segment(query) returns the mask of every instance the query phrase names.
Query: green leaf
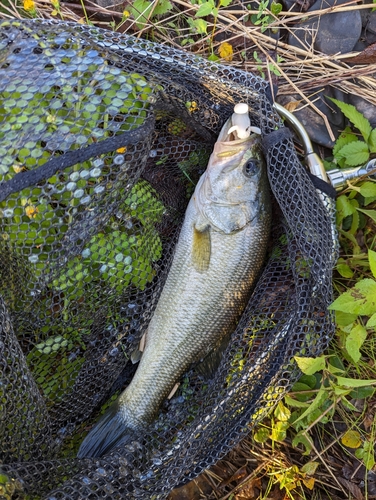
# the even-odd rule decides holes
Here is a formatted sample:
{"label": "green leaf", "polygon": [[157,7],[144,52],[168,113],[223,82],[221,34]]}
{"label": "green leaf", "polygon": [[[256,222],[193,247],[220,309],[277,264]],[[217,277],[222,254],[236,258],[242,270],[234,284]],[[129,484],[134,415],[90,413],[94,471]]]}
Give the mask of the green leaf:
{"label": "green leaf", "polygon": [[304,357],[300,357],[296,356],[293,358],[297,361],[298,366],[303,373],[307,375],[312,375],[317,372],[323,370],[325,367],[325,356],[321,356],[316,358]]}
{"label": "green leaf", "polygon": [[366,452],[363,457],[364,464],[367,470],[372,470],[375,464],[375,461],[374,454],[371,449]]}
{"label": "green leaf", "polygon": [[188,18],[188,23],[191,24],[196,29],[198,34],[207,34],[207,25],[208,25],[207,21],[206,21],[202,19],[196,19]]}
{"label": "green leaf", "polygon": [[367,328],[375,328],[376,326],[376,311],[369,319],[366,325]]}
{"label": "green leaf", "polygon": [[232,0],[220,0],[220,7],[223,7],[221,6],[225,7],[229,6],[232,2]]}
{"label": "green leaf", "polygon": [[360,186],[359,191],[362,196],[366,198],[371,197],[375,197],[376,195],[376,183],[370,181],[366,181]]}
{"label": "green leaf", "polygon": [[172,10],[173,6],[169,0],[159,0],[155,5],[153,11],[152,9],[153,3],[147,0],[134,0],[133,4],[129,9],[136,21],[136,25],[140,30],[148,20],[149,16],[152,18],[158,15],[162,15]]}
{"label": "green leaf", "polygon": [[355,237],[354,236],[354,235],[347,231],[345,231],[340,228],[339,229],[339,233],[350,241],[353,245],[353,251],[354,255],[362,253],[361,252],[361,250]]}
{"label": "green leaf", "polygon": [[354,141],[342,147],[340,151],[338,151],[337,156],[338,159],[345,158],[345,166],[356,166],[365,163],[369,158],[369,151],[368,147],[366,143],[358,140],[359,141]]}
{"label": "green leaf", "polygon": [[306,474],[309,475],[313,475],[316,471],[317,467],[319,466],[319,462],[313,462],[311,461],[307,463],[300,469],[301,472]]}
{"label": "green leaf", "polygon": [[[345,367],[343,361],[340,356],[335,355],[331,355],[330,358],[330,362],[328,365],[329,370],[331,370],[331,368],[337,370],[337,373],[342,372],[340,371],[345,372]],[[332,373],[336,373],[334,370],[330,372]]]}
{"label": "green leaf", "polygon": [[336,366],[334,366],[330,363],[329,362],[327,368],[330,373],[334,375],[337,375],[344,372],[344,370]]}
{"label": "green leaf", "polygon": [[339,224],[347,217],[353,214],[355,210],[355,209],[346,195],[342,195],[337,198],[336,202],[337,216],[337,224]]}
{"label": "green leaf", "polygon": [[173,7],[169,0],[159,0],[156,5],[153,12],[153,15],[163,15],[167,13],[172,10]]}
{"label": "green leaf", "polygon": [[264,427],[261,427],[254,433],[253,437],[256,442],[260,443],[264,443],[268,440],[270,436],[270,430]]}
{"label": "green leaf", "polygon": [[365,441],[364,443],[361,457],[358,457],[357,452],[361,450],[361,449],[356,450],[355,454],[358,458],[362,458],[365,466],[368,470],[372,469],[375,463],[374,454],[374,443],[369,441]]}
{"label": "green leaf", "polygon": [[292,441],[292,445],[295,449],[299,444],[303,444],[305,448],[305,451],[301,454],[305,455],[309,455],[311,453],[312,449],[312,445],[308,438],[307,437],[303,432],[299,432],[294,438]]}
{"label": "green leaf", "polygon": [[376,128],[374,128],[371,132],[371,133],[368,139],[368,143],[371,153],[376,152]]}
{"label": "green leaf", "polygon": [[271,438],[274,441],[279,441],[279,442],[283,441],[286,437],[286,431],[289,426],[288,422],[281,421],[277,421],[272,427]]}
{"label": "green leaf", "polygon": [[151,10],[152,3],[146,0],[134,0],[134,1],[131,8],[130,6],[130,11],[135,19],[136,21],[136,26],[140,29],[142,29],[144,25],[147,21],[148,16]]}
{"label": "green leaf", "polygon": [[[358,412],[358,409],[344,397],[342,397],[341,400],[341,404],[343,407],[351,412]],[[350,394],[350,392],[347,393]],[[352,390],[351,392],[353,392]]]}
{"label": "green leaf", "polygon": [[337,139],[333,148],[333,155],[335,158],[337,154],[342,148],[342,147],[350,143],[358,140],[357,136],[351,131],[350,127],[346,127],[344,131],[341,133]]}
{"label": "green leaf", "polygon": [[322,406],[322,405],[328,398],[327,392],[324,388],[320,388],[315,398],[307,409],[293,422],[294,425],[309,415]]}
{"label": "green leaf", "polygon": [[376,210],[368,210],[357,208],[357,210],[363,213],[369,217],[375,222],[376,222]]}
{"label": "green leaf", "polygon": [[220,59],[217,55],[213,53],[213,54],[210,55],[207,59],[210,61],[218,61]]}
{"label": "green leaf", "polygon": [[211,14],[214,7],[215,6],[213,1],[209,1],[202,4],[201,5],[195,14],[195,17],[205,17]]}
{"label": "green leaf", "polygon": [[370,268],[372,273],[376,280],[376,252],[370,249],[368,251],[368,257],[370,265]]}
{"label": "green leaf", "polygon": [[333,98],[328,98],[337,105],[344,115],[349,119],[351,123],[353,123],[355,127],[359,129],[365,141],[368,141],[370,135],[372,131],[372,128],[369,121],[356,109],[353,105],[345,103]]}
{"label": "green leaf", "polygon": [[274,411],[274,415],[277,420],[285,422],[289,420],[291,413],[289,409],[285,406],[284,405],[282,401],[279,401],[278,405]]}
{"label": "green leaf", "polygon": [[335,310],[336,319],[336,323],[341,327],[345,327],[349,325],[355,321],[358,316],[357,314],[352,314],[337,310],[336,312]]}
{"label": "green leaf", "polygon": [[311,387],[306,384],[306,383],[297,382],[291,387],[291,392],[296,393],[294,396],[298,401],[303,402],[308,401],[315,394],[312,391]]}
{"label": "green leaf", "polygon": [[303,402],[300,401],[289,396],[285,396],[285,401],[286,405],[288,405],[292,407],[301,408],[305,408],[309,407],[309,403]]}
{"label": "green leaf", "polygon": [[272,3],[270,7],[271,13],[276,16],[280,15],[279,14],[282,10],[282,4],[273,2]]}
{"label": "green leaf", "polygon": [[56,335],[58,336],[50,337],[43,342],[36,344],[35,347],[40,353],[47,354],[58,351],[60,348],[65,347],[68,345],[68,340],[64,338],[60,335]]}
{"label": "green leaf", "polygon": [[336,266],[336,269],[342,277],[348,278],[352,278],[354,273],[353,272],[351,268],[347,264],[340,262],[338,262]]}
{"label": "green leaf", "polygon": [[364,315],[369,316],[376,312],[376,282],[372,279],[363,279],[357,283],[354,287],[340,295],[329,307],[329,309],[360,315]]}
{"label": "green leaf", "polygon": [[316,387],[317,381],[316,377],[313,375],[303,375],[299,378],[299,382],[305,384],[312,389],[313,389]]}
{"label": "green leaf", "polygon": [[365,399],[373,396],[375,390],[373,387],[369,386],[364,386],[366,387],[360,387],[353,390],[349,393],[350,398],[355,399]]}
{"label": "green leaf", "polygon": [[354,379],[342,377],[337,377],[337,381],[338,385],[349,388],[353,388],[364,387],[376,384],[376,380],[374,379],[364,380],[358,379]]}
{"label": "green leaf", "polygon": [[357,200],[355,199],[351,199],[350,202],[354,208],[354,212],[352,215],[351,226],[348,232],[355,235],[357,231],[359,228],[359,220],[360,222],[359,214],[356,210],[357,207],[358,209],[359,204]]}
{"label": "green leaf", "polygon": [[360,349],[364,342],[367,337],[367,331],[362,325],[358,324],[353,328],[349,334],[346,339],[345,345],[347,352],[355,364],[360,360],[361,354],[359,349]]}
{"label": "green leaf", "polygon": [[339,386],[334,386],[334,393],[337,397],[338,396],[348,395],[350,391],[350,389],[346,388],[346,389],[338,387]]}

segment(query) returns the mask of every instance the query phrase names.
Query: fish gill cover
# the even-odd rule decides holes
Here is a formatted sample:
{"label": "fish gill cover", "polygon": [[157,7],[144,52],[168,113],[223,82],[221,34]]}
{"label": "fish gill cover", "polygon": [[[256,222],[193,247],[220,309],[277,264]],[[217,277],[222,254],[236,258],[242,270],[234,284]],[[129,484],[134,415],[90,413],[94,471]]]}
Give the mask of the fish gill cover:
{"label": "fish gill cover", "polygon": [[[296,155],[291,138],[274,132],[283,127],[269,100],[268,84],[250,73],[205,61],[197,56],[127,36],[73,23],[13,20],[0,22],[0,456],[0,493],[4,498],[93,499],[164,499],[172,488],[193,478],[222,457],[279,401],[299,372],[292,361],[293,355],[316,356],[325,348],[333,332],[333,320],[327,308],[332,296],[331,273],[335,258],[330,200],[316,189]],[[163,403],[157,417],[149,426],[101,458],[76,458],[79,446],[94,424],[130,382],[135,372],[138,347],[151,319],[167,276],[188,202],[203,171],[220,130],[238,102],[248,103],[252,125],[261,129],[273,202],[272,238],[263,272],[213,375],[206,379],[195,364],[185,373],[176,392]]]}

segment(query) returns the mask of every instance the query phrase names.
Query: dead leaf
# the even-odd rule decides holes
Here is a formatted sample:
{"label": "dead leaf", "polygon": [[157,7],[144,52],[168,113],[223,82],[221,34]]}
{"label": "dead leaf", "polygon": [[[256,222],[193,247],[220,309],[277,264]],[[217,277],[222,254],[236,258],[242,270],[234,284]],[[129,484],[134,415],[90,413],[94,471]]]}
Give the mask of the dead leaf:
{"label": "dead leaf", "polygon": [[338,480],[353,496],[355,500],[365,500],[365,499],[362,492],[358,486],[352,482],[345,479],[341,477],[338,477]]}
{"label": "dead leaf", "polygon": [[253,478],[253,479],[245,484],[237,493],[235,497],[235,500],[255,500],[260,497],[259,496],[261,489],[261,482],[260,478]]}
{"label": "dead leaf", "polygon": [[238,482],[242,479],[247,476],[248,473],[245,465],[239,469],[229,478],[223,481],[220,486],[223,487],[233,482]]}
{"label": "dead leaf", "polygon": [[291,101],[284,105],[284,106],[288,111],[292,112],[299,106],[300,102],[301,101]]}
{"label": "dead leaf", "polygon": [[315,479],[311,477],[311,478],[302,479],[302,480],[304,484],[308,489],[313,490],[315,482]]}
{"label": "dead leaf", "polygon": [[342,59],[342,61],[351,63],[352,64],[371,64],[376,62],[376,42],[367,47],[361,52],[355,56]]}
{"label": "dead leaf", "polygon": [[367,432],[373,424],[375,416],[373,412],[368,411],[365,416],[363,422],[364,427]]}
{"label": "dead leaf", "polygon": [[185,485],[170,492],[166,500],[199,500],[208,495],[213,491],[213,488],[207,477],[203,474],[202,474],[195,479],[191,481]]}
{"label": "dead leaf", "polygon": [[233,49],[232,45],[227,42],[222,42],[219,47],[218,52],[220,57],[225,60],[230,62],[231,60],[232,62],[233,54]]}

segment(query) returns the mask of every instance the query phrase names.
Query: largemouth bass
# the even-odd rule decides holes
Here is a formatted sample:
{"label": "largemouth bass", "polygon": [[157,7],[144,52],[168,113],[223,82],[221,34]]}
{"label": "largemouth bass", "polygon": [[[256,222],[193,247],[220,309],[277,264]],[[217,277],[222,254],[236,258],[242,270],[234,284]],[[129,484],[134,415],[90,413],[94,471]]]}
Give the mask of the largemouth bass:
{"label": "largemouth bass", "polygon": [[142,432],[155,418],[163,401],[167,398],[176,383],[192,364],[202,359],[216,347],[222,338],[233,331],[245,307],[264,260],[269,234],[271,212],[266,170],[260,151],[259,135],[253,134],[240,140],[230,117],[222,128],[205,172],[201,177],[187,208],[173,260],[167,279],[156,308],[147,330],[145,346],[138,368],[131,382],[118,399],[87,435],[79,450],[78,457],[97,457],[107,453],[114,447],[127,442],[132,434]]}

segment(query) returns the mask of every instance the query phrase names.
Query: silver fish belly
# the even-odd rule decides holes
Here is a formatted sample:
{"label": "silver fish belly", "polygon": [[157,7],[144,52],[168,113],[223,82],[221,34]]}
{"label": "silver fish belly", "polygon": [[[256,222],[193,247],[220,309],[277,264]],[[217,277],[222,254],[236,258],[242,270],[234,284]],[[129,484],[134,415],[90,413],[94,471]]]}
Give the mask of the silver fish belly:
{"label": "silver fish belly", "polygon": [[84,440],[79,451],[78,457],[100,456],[108,452],[115,446],[126,443],[130,434],[142,431],[154,420],[162,403],[167,397],[176,383],[192,363],[199,361],[214,348],[223,337],[234,329],[247,302],[264,260],[269,235],[270,217],[270,204],[265,167],[259,153],[259,139],[254,135],[246,139],[232,140],[228,133],[232,121],[227,121],[223,128],[209,160],[207,169],[201,178],[189,203],[169,274],[147,331],[145,348],[138,368],[131,382],[112,407],[99,421]]}

